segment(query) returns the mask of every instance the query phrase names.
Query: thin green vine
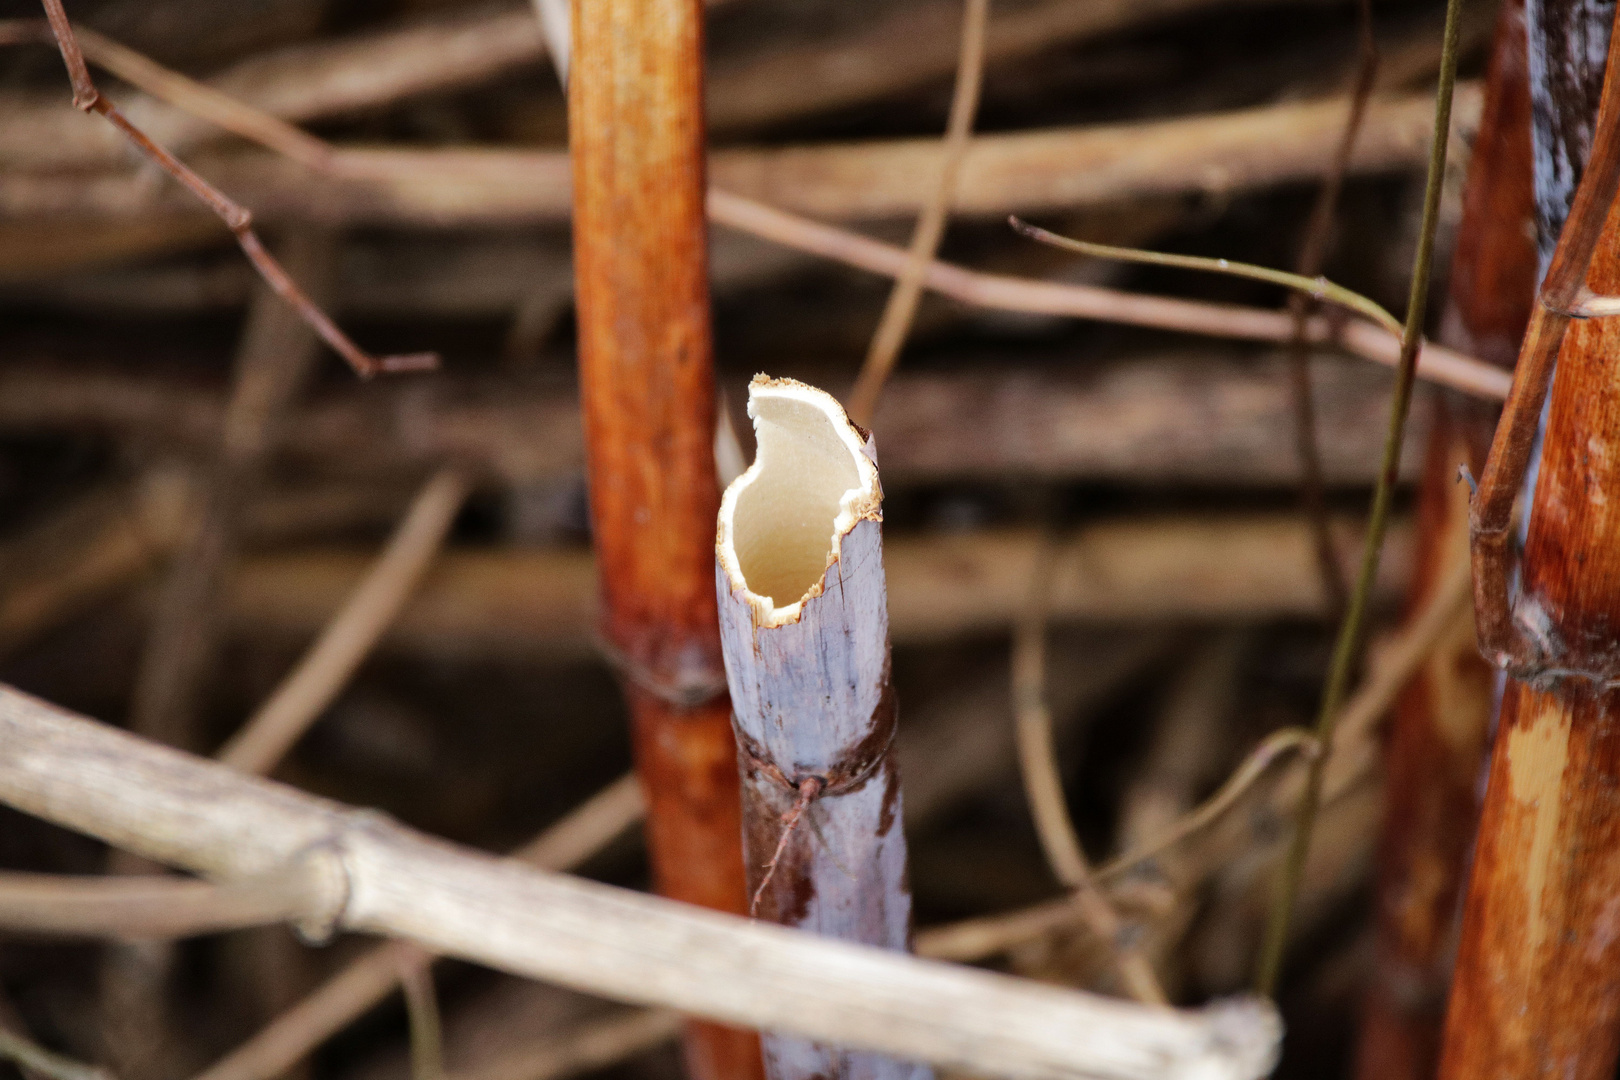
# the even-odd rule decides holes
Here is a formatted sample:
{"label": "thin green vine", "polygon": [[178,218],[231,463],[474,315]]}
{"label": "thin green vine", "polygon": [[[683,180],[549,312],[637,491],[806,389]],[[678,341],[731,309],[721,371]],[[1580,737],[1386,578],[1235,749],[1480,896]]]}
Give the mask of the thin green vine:
{"label": "thin green vine", "polygon": [[1414,382],[1431,276],[1457,66],[1461,0],[1448,0],[1435,120],[1421,224],[1387,433],[1358,579],[1336,642],[1316,724],[1321,752],[1311,761],[1286,858],[1281,866],[1256,976],[1256,992],[1269,997],[1274,995],[1282,967],[1290,922],[1301,882],[1319,804],[1324,772],[1331,752],[1332,738],[1363,638],[1366,613],[1387,529]]}
{"label": "thin green vine", "polygon": [[1318,300],[1335,304],[1368,317],[1396,335],[1403,334],[1403,325],[1387,310],[1373,300],[1320,276],[1310,277],[1262,266],[1225,259],[1166,253],[1100,244],[1062,236],[1030,224],[1015,216],[1009,216],[1009,223],[1015,232],[1048,245],[1096,257],[1229,275],[1263,281],[1298,291]]}

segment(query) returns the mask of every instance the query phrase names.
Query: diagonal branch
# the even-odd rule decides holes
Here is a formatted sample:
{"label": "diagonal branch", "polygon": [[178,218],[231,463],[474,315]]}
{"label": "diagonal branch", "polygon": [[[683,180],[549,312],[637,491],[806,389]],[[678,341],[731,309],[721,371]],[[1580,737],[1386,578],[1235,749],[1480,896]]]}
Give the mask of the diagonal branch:
{"label": "diagonal branch", "polygon": [[923,278],[940,245],[978,107],[982,82],[986,28],[989,14],[989,0],[966,0],[955,88],[949,114],[937,184],[917,221],[905,267],[895,282],[850,397],[849,416],[857,424],[869,427],[881,390],[893,370],[913,322],[923,286]]}
{"label": "diagonal branch", "polygon": [[61,0],[42,0],[72,85],[74,106],[82,111],[98,113],[119,130],[146,156],[203,202],[228,225],[250,262],[276,293],[289,303],[329,346],[339,353],[362,378],[380,373],[427,370],[438,366],[437,354],[427,353],[375,357],[358,347],[307,295],[266,249],[252,227],[252,214],[207,182],[177,158],[147,137],[96,89]]}
{"label": "diagonal branch", "polygon": [[1135,1080],[1170,1075],[1256,1080],[1274,1065],[1280,1026],[1270,1006],[1252,999],[1220,1003],[1198,1011],[1156,1009],[836,941],[493,859],[427,837],[387,821],[140,740],[6,688],[0,688],[0,801],[157,859],[228,880],[273,873],[304,876],[321,898],[306,911],[305,931],[320,935],[340,928],[401,936],[478,963],[633,1003],[666,1005],[729,1023],[794,1032],[815,1039],[1021,1080],[1103,1077]]}

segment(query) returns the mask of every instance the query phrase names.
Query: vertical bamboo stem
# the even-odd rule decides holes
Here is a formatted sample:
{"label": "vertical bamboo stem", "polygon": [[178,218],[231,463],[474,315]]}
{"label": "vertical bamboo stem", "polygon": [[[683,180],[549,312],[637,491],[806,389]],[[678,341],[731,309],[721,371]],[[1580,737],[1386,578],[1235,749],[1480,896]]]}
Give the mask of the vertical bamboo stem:
{"label": "vertical bamboo stem", "polygon": [[[648,805],[648,837],[657,889],[666,896],[738,913],[745,904],[735,753],[720,658],[712,574],[712,546],[719,495],[712,454],[714,407],[706,249],[701,0],[575,0],[568,118],[574,174],[574,248],[582,400],[594,534],[601,580],[604,646],[620,664],[633,717],[635,754]],[[700,1080],[748,1080],[760,1072],[755,1036],[693,1022],[685,1039],[688,1068]]]}
{"label": "vertical bamboo stem", "polygon": [[[896,707],[889,676],[889,640],[881,538],[881,490],[869,435],[854,426],[832,396],[797,382],[757,377],[750,388],[749,410],[759,439],[756,462],[726,490],[719,517],[716,576],[725,664],[733,698],[743,796],[745,852],[756,912],[765,919],[832,937],[904,951],[908,946],[911,910],[894,739]],[[770,1033],[763,1039],[767,1074],[774,1080],[929,1080],[927,1066]]]}
{"label": "vertical bamboo stem", "polygon": [[[1386,754],[1386,807],[1379,857],[1377,959],[1362,1018],[1357,1067],[1360,1080],[1428,1080],[1437,1068],[1457,909],[1477,814],[1477,785],[1493,703],[1490,669],[1478,655],[1471,626],[1442,641],[1398,701]],[[1469,168],[1442,336],[1447,344],[1511,367],[1534,301],[1536,267],[1524,0],[1506,0],[1499,12],[1481,122]],[[1493,411],[1454,395],[1436,394],[1419,500],[1417,570],[1409,604],[1409,618],[1421,612],[1435,592],[1468,558],[1468,491],[1458,478],[1459,467],[1481,471],[1495,421]]]}
{"label": "vertical bamboo stem", "polygon": [[[1476,847],[1446,1027],[1441,1076],[1450,1080],[1503,1076],[1609,1080],[1620,1055],[1620,849],[1620,698],[1614,688],[1615,612],[1620,609],[1620,458],[1620,390],[1611,361],[1620,345],[1620,328],[1611,320],[1571,321],[1564,309],[1584,286],[1600,292],[1620,290],[1620,224],[1611,207],[1620,173],[1620,58],[1610,51],[1598,122],[1538,115],[1538,127],[1551,119],[1565,153],[1579,153],[1582,127],[1591,139],[1591,159],[1560,238],[1520,364],[1557,358],[1516,604],[1507,618],[1496,586],[1505,575],[1500,558],[1487,551],[1488,581],[1476,552],[1476,583],[1497,606],[1480,612],[1480,629],[1516,677],[1505,692]],[[1595,60],[1591,6],[1568,4],[1567,19],[1555,28],[1543,3],[1541,24],[1531,21],[1532,80],[1542,80],[1554,59],[1553,101],[1574,111],[1589,105],[1565,59]],[[1488,471],[1506,475],[1493,489],[1482,483],[1475,532],[1485,523],[1483,511],[1508,501],[1514,460],[1522,461],[1532,391],[1514,394],[1526,402],[1513,429],[1499,432]],[[1557,177],[1572,161],[1551,162],[1544,128],[1537,132],[1538,209],[1556,218]]]}

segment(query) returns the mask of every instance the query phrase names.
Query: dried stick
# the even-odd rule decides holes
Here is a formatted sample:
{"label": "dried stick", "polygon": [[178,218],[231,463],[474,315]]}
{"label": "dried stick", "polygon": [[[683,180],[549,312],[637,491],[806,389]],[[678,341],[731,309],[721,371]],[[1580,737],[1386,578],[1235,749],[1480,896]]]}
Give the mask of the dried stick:
{"label": "dried stick", "polygon": [[1397,481],[1404,432],[1421,345],[1449,137],[1450,117],[1458,58],[1461,0],[1448,0],[1444,43],[1424,204],[1389,423],[1388,437],[1372,507],[1360,570],[1336,644],[1316,728],[1323,750],[1310,764],[1306,789],[1299,806],[1289,853],[1279,874],[1277,888],[1256,977],[1257,989],[1268,996],[1274,993],[1280,975],[1293,903],[1303,874],[1324,773],[1333,743],[1333,732],[1362,643],[1363,629]]}
{"label": "dried stick", "polygon": [[[1361,1015],[1356,1061],[1357,1080],[1429,1080],[1437,1070],[1459,911],[1478,816],[1480,772],[1495,708],[1492,672],[1479,655],[1471,624],[1446,637],[1399,697],[1385,753],[1385,814],[1378,855],[1376,963]],[[1449,303],[1441,327],[1441,340],[1490,360],[1511,365],[1529,319],[1536,289],[1535,212],[1524,3],[1508,0],[1498,11],[1480,127],[1471,155],[1449,284]],[[1431,403],[1430,441],[1418,494],[1416,559],[1409,607],[1416,609],[1468,560],[1468,488],[1458,483],[1459,470],[1480,471],[1497,418],[1481,404],[1437,396]]]}
{"label": "dried stick", "polygon": [[[720,506],[715,574],[723,655],[731,696],[741,778],[745,859],[752,896],[749,914],[831,938],[905,952],[910,932],[910,904],[899,778],[892,749],[898,713],[892,688],[881,533],[881,489],[872,441],[829,394],[799,382],[757,376],[750,385],[748,408],[759,442],[754,464],[727,488]],[[844,1077],[931,1080],[933,1073],[917,1064],[770,1032],[761,1039],[767,1075],[774,1080]]]}
{"label": "dried stick", "polygon": [[1166,996],[1146,955],[1129,939],[1119,915],[1098,888],[1066,806],[1052,733],[1052,719],[1046,703],[1046,615],[1051,563],[1049,552],[1039,563],[1031,585],[1026,614],[1016,623],[1012,660],[1012,691],[1020,769],[1030,809],[1047,862],[1060,883],[1074,892],[1074,906],[1092,932],[1109,950],[1125,990],[1135,999],[1152,1005],[1167,1005]]}
{"label": "dried stick", "polygon": [[430,964],[413,963],[411,958],[402,958],[399,973],[407,1008],[409,1031],[411,1074],[412,1080],[440,1080],[444,1075],[440,1013]]}
{"label": "dried stick", "polygon": [[395,934],[482,964],[621,1000],[676,1007],[727,1022],[792,1032],[819,1040],[1017,1078],[1202,1076],[1259,1078],[1273,1065],[1278,1031],[1275,1014],[1261,1001],[1234,1001],[1198,1012],[1152,1009],[817,937],[603,885],[561,877],[452,847],[391,823],[155,745],[4,688],[0,700],[0,801],[157,859],[230,880],[275,872],[301,877],[320,889],[322,903],[306,913],[311,932],[335,928]]}
{"label": "dried stick", "polygon": [[60,510],[0,549],[0,565],[6,566],[6,579],[0,589],[0,655],[7,654],[89,605],[97,597],[126,582],[154,564],[162,553],[172,548],[182,529],[178,504],[185,500],[171,493],[134,492],[122,487],[94,491]]}
{"label": "dried stick", "polygon": [[170,877],[96,876],[81,877],[7,872],[0,873],[0,926],[9,932],[130,939],[163,939],[185,937],[275,923],[297,917],[307,910],[311,899],[302,882],[271,879],[219,885]]}
{"label": "dried stick", "polygon": [[261,775],[269,773],[336,697],[407,602],[441,546],[463,502],[468,484],[461,472],[449,467],[435,474],[420,491],[386,548],[301,660],[254,715],[217,753],[218,760],[234,768]]}
{"label": "dried stick", "polygon": [[383,372],[427,370],[437,366],[438,357],[431,353],[374,357],[359,348],[322,312],[263,246],[252,226],[252,214],[208,183],[170,153],[150,140],[96,89],[60,0],[41,0],[72,84],[74,106],[82,111],[98,113],[118,129],[147,157],[214,211],[232,231],[246,256],[273,290],[299,313],[300,317],[363,378]]}
{"label": "dried stick", "polygon": [[941,242],[979,102],[983,73],[985,36],[989,13],[989,0],[965,0],[955,84],[942,151],[937,184],[916,223],[905,267],[896,279],[849,399],[849,416],[857,424],[870,427],[877,399],[895,364],[912,325],[922,289],[922,279]]}
{"label": "dried stick", "polygon": [[[574,265],[581,398],[593,537],[601,586],[600,632],[604,649],[619,669],[631,711],[636,764],[648,801],[648,842],[655,884],[660,894],[723,911],[746,912],[741,816],[713,580],[713,548],[719,493],[714,457],[715,399],[708,283],[701,2],[694,0],[574,0],[568,107],[573,180]],[[752,1080],[762,1069],[756,1035],[695,1022],[685,1042],[688,1071],[695,1080]]]}
{"label": "dried stick", "polygon": [[[1293,334],[1291,321],[1285,312],[1143,295],[1097,287],[1053,283],[978,272],[946,263],[932,262],[924,279],[929,288],[970,305],[1013,311],[1084,318],[1236,339],[1288,342]],[[709,190],[709,215],[719,224],[875,273],[896,277],[902,272],[908,255],[903,250],[844,229],[815,222],[718,189]],[[1499,400],[1507,395],[1512,378],[1499,368],[1430,343],[1422,345],[1420,371],[1425,378],[1477,396]],[[1401,347],[1398,337],[1374,322],[1354,319],[1340,328],[1317,316],[1308,322],[1311,341],[1337,343],[1358,356],[1393,366],[1398,362]]]}
{"label": "dried stick", "polygon": [[[1289,296],[1288,309],[1294,321],[1289,351],[1290,381],[1294,404],[1296,449],[1301,469],[1302,504],[1315,536],[1317,557],[1330,605],[1330,621],[1342,621],[1350,596],[1330,531],[1310,369],[1306,321],[1313,307],[1309,295],[1296,291]],[[1370,0],[1358,0],[1358,39],[1356,68],[1344,130],[1308,220],[1295,272],[1310,279],[1321,274],[1342,187],[1375,81],[1379,59]]]}
{"label": "dried stick", "polygon": [[612,1066],[675,1038],[680,1033],[681,1017],[674,1012],[658,1009],[644,1009],[621,1013],[585,1024],[561,1036],[552,1035],[520,1048],[482,1066],[450,1074],[447,1080],[560,1080]]}
{"label": "dried stick", "polygon": [[[979,273],[931,260],[923,278],[925,286],[969,304],[1031,313],[1065,315],[1229,337],[1286,342],[1297,336],[1288,318],[1276,312],[1139,295],[1095,287],[1066,285]],[[233,132],[280,151],[309,166],[334,174],[374,175],[390,161],[337,150],[272,115],[234,101],[227,106],[209,106],[219,93],[144,59],[123,69],[132,80],[180,107],[197,110]],[[907,252],[844,229],[811,221],[721,190],[710,189],[707,211],[716,221],[766,239],[877,273],[899,278],[908,264]],[[1506,396],[1510,380],[1499,371],[1432,344],[1424,345],[1419,376],[1451,385],[1468,393],[1499,399]],[[1339,328],[1321,319],[1307,322],[1308,338],[1314,342],[1332,341],[1367,359],[1394,365],[1399,352],[1398,339],[1362,322]],[[418,173],[420,163],[398,159],[396,172]],[[1176,133],[1174,141],[1188,141],[1188,134]]]}
{"label": "dried stick", "polygon": [[[211,468],[195,470],[198,505],[187,536],[172,557],[138,669],[130,720],[135,731],[187,748],[194,748],[196,716],[218,645],[220,588],[235,559],[241,503],[257,484],[280,422],[317,358],[317,344],[307,328],[267,289],[258,291],[239,345],[231,389],[214,452],[218,458]],[[325,237],[305,230],[290,237],[288,257],[303,278],[313,281],[318,294],[327,291],[335,253]]]}
{"label": "dried stick", "polygon": [[22,1069],[55,1080],[115,1080],[112,1074],[104,1068],[79,1062],[46,1050],[22,1036],[0,1028],[0,1057],[12,1062]]}
{"label": "dried stick", "polygon": [[[198,1076],[195,1080],[271,1080],[289,1069],[320,1044],[386,998],[398,986],[402,964],[430,965],[437,957],[403,941],[378,946],[347,965],[314,992]],[[543,870],[569,870],[579,865],[642,818],[645,805],[635,776],[628,774],[599,792],[511,856]]]}
{"label": "dried stick", "polygon": [[[1369,679],[1346,704],[1334,732],[1334,752],[1322,786],[1324,803],[1330,803],[1348,793],[1376,764],[1375,727],[1402,689],[1438,646],[1468,618],[1469,580],[1466,568],[1457,568],[1389,647]],[[1297,754],[1307,762],[1316,758],[1317,736],[1300,728],[1285,728],[1271,734],[1252,751],[1213,795],[1157,835],[1095,869],[1093,880],[1099,884],[1121,881],[1174,847],[1202,833],[1225,818],[1275,765]],[[916,939],[919,954],[960,961],[981,960],[1056,929],[1083,921],[1073,898],[1067,897],[1017,911],[921,931]],[[1274,812],[1283,813],[1297,804],[1306,779],[1297,765],[1269,798]],[[1200,852],[1201,873],[1211,873],[1239,852],[1229,840],[1220,848]]]}

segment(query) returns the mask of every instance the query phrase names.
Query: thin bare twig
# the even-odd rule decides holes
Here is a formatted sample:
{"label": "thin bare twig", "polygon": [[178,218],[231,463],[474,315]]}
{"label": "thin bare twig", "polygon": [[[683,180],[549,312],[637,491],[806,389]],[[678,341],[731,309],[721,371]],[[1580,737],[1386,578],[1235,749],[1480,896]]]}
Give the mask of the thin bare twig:
{"label": "thin bare twig", "polygon": [[223,884],[165,876],[78,876],[6,872],[0,873],[0,927],[8,932],[143,940],[185,937],[282,922],[296,917],[309,907],[309,895],[296,880],[269,879]]}
{"label": "thin bare twig", "polygon": [[[933,260],[926,265],[923,282],[927,288],[975,306],[1037,314],[1085,318],[1229,338],[1286,342],[1295,336],[1291,319],[1283,312],[1144,295],[1092,286],[1072,285],[977,272]],[[908,252],[852,231],[821,223],[712,187],[708,195],[708,214],[717,222],[767,240],[885,276],[898,277],[908,263]],[[342,175],[352,170],[330,145],[263,111],[233,100],[231,109],[214,109],[208,117],[226,129],[316,168]],[[1418,376],[1481,398],[1504,400],[1512,378],[1500,368],[1433,343],[1423,343]],[[1365,359],[1394,366],[1400,353],[1399,335],[1357,319],[1341,326],[1315,317],[1306,323],[1311,342],[1332,342]],[[133,83],[178,107],[201,110],[201,99],[190,91],[219,92],[149,62],[124,69]],[[362,173],[376,164],[360,158],[353,168]],[[162,80],[145,78],[151,68],[163,74]]]}
{"label": "thin bare twig", "polygon": [[850,396],[848,414],[858,425],[869,426],[881,391],[894,367],[912,325],[923,286],[923,277],[941,242],[980,99],[989,0],[966,0],[960,41],[957,74],[944,142],[938,182],[918,219],[904,268],[896,280]]}
{"label": "thin bare twig", "polygon": [[0,1057],[13,1062],[19,1066],[55,1080],[116,1080],[107,1069],[80,1062],[48,1051],[22,1036],[0,1028]]}
{"label": "thin bare twig", "polygon": [[387,546],[344,605],[323,630],[319,638],[271,696],[216,756],[222,763],[257,775],[269,773],[335,698],[411,596],[445,538],[464,500],[468,482],[458,470],[449,467],[436,473],[421,490]]}
{"label": "thin bare twig", "polygon": [[[1292,322],[1286,312],[1140,294],[1092,286],[1062,284],[979,272],[937,260],[929,265],[924,284],[937,292],[975,306],[1018,312],[1084,318],[1234,339],[1286,342],[1292,337]],[[707,200],[712,220],[743,232],[877,274],[895,277],[904,269],[906,251],[848,230],[824,224],[712,187]],[[1421,377],[1491,401],[1505,399],[1512,377],[1500,368],[1428,341],[1421,349]],[[1340,326],[1316,316],[1307,322],[1312,342],[1332,342],[1365,359],[1393,366],[1400,355],[1400,337],[1381,324],[1355,318]]]}
{"label": "thin bare twig", "polygon": [[[1302,504],[1312,528],[1323,585],[1330,602],[1330,621],[1338,623],[1349,603],[1348,587],[1330,529],[1309,362],[1307,319],[1314,306],[1309,296],[1297,291],[1289,296],[1288,310],[1294,321],[1289,351],[1290,378],[1295,418],[1295,441],[1301,469]],[[1314,277],[1321,274],[1339,198],[1377,74],[1379,55],[1373,31],[1371,0],[1359,0],[1357,64],[1344,130],[1308,220],[1296,269],[1301,276]]]}
{"label": "thin bare twig", "polygon": [[[1403,687],[1459,622],[1469,618],[1470,581],[1466,565],[1458,567],[1383,654],[1369,678],[1345,705],[1333,733],[1334,753],[1322,784],[1323,802],[1331,803],[1353,788],[1377,763],[1376,727]],[[1228,815],[1271,769],[1290,754],[1298,754],[1308,762],[1318,759],[1316,734],[1297,728],[1286,728],[1272,733],[1252,751],[1213,795],[1157,835],[1095,869],[1091,878],[1099,885],[1118,880],[1143,867],[1165,851],[1201,833]],[[916,945],[917,954],[964,962],[979,961],[1013,946],[1083,919],[1073,897],[1064,897],[1024,909],[918,931]],[[1305,781],[1297,766],[1274,787],[1271,803],[1280,810],[1296,804]],[[1212,867],[1223,861],[1217,856],[1205,860]]]}
{"label": "thin bare twig", "polygon": [[444,1076],[442,1026],[431,965],[412,962],[403,958],[398,969],[407,1007],[412,1080],[440,1080]]}
{"label": "thin bare twig", "polygon": [[1063,236],[1029,224],[1014,215],[1008,219],[1012,228],[1020,234],[1048,245],[1096,257],[1241,277],[1284,286],[1304,292],[1313,299],[1327,301],[1351,310],[1376,323],[1392,333],[1400,333],[1401,324],[1388,311],[1371,299],[1319,276],[1308,277],[1299,274],[1227,259],[1167,253],[1091,242]]}
{"label": "thin bare twig", "polygon": [[96,89],[61,0],[41,0],[72,84],[74,106],[82,111],[98,113],[121,131],[142,153],[190,191],[224,221],[255,268],[277,294],[290,304],[329,346],[339,353],[361,377],[371,377],[379,373],[428,370],[438,366],[437,354],[427,353],[375,357],[356,346],[313,302],[265,248],[253,228],[251,213],[215,188],[165,149],[153,142]]}
{"label": "thin bare twig", "polygon": [[682,1023],[680,1015],[660,1008],[616,1013],[606,1018],[592,1021],[560,1035],[550,1035],[518,1048],[482,1066],[450,1074],[445,1080],[559,1080],[609,1067],[671,1040],[679,1035]]}
{"label": "thin bare twig", "polygon": [[1046,703],[1046,598],[1050,591],[1051,556],[1049,546],[1036,566],[1025,616],[1018,621],[1013,640],[1012,689],[1019,762],[1035,828],[1051,869],[1062,884],[1073,891],[1075,907],[1094,934],[1109,948],[1124,987],[1132,997],[1149,1004],[1164,1005],[1168,1000],[1146,955],[1125,935],[1122,920],[1097,885],[1067,809],[1052,736],[1052,719]]}
{"label": "thin bare twig", "polygon": [[1448,0],[1444,41],[1433,138],[1420,227],[1386,441],[1356,585],[1339,632],[1316,726],[1324,749],[1310,764],[1305,792],[1300,800],[1289,853],[1283,864],[1255,981],[1259,993],[1273,995],[1281,972],[1293,904],[1302,880],[1324,774],[1333,743],[1333,733],[1362,643],[1365,620],[1391,510],[1424,325],[1448,145],[1449,124],[1458,59],[1462,0]]}

